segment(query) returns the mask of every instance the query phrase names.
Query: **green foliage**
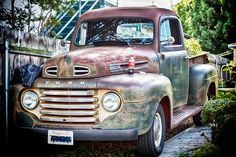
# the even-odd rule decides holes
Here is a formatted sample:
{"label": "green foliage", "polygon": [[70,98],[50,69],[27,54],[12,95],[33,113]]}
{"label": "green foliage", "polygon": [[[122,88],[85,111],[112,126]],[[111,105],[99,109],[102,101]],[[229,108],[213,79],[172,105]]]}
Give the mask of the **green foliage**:
{"label": "green foliage", "polygon": [[225,99],[229,100],[234,101],[236,102],[236,91],[226,92],[228,91],[224,92],[226,91],[219,91],[218,94],[217,98],[220,99]]}
{"label": "green foliage", "polygon": [[230,100],[220,99],[214,99],[216,100],[211,100],[206,103],[203,108],[202,114],[201,115],[203,123],[213,123],[213,124],[221,120],[222,119],[217,119],[221,117],[218,115],[221,115],[224,111],[226,106],[229,105]]}
{"label": "green foliage", "polygon": [[208,143],[202,146],[198,149],[193,151],[192,156],[195,157],[221,157],[223,156],[222,153],[221,149],[213,144],[212,143]]}
{"label": "green foliage", "polygon": [[[58,12],[59,13],[60,13],[69,9],[68,7],[75,3],[77,1],[75,0],[32,0],[22,1],[22,5],[21,3],[19,8],[19,6],[14,6],[13,17],[11,11],[4,8],[2,4],[7,0],[0,0],[0,15],[1,19],[5,25],[1,25],[4,26],[2,27],[9,26],[14,29],[24,31],[37,33],[35,34],[43,34],[45,30],[46,27],[51,26],[57,26],[61,23],[55,18]],[[34,6],[38,6],[40,9],[40,13],[37,11],[35,11]],[[73,8],[70,8],[69,12],[74,12]],[[34,22],[39,22],[37,23],[32,23]]]}
{"label": "green foliage", "polygon": [[190,56],[197,55],[202,53],[202,51],[201,47],[199,43],[196,39],[192,38],[190,39],[185,39],[185,47],[187,52]]}
{"label": "green foliage", "polygon": [[[25,8],[21,8],[15,7],[14,9],[14,13],[13,17],[12,14],[11,10],[4,8],[4,0],[0,0],[0,20],[1,18],[0,26],[4,27],[9,26],[11,29],[11,27],[15,27],[19,30],[24,30],[26,25],[27,25],[29,19],[29,15],[27,11],[27,10],[23,9]],[[14,17],[13,19],[11,18]],[[2,22],[3,21],[5,22]]]}
{"label": "green foliage", "polygon": [[183,0],[176,5],[175,9],[179,16],[183,24],[184,31],[188,34],[200,40],[201,45],[203,50],[216,54],[221,53],[226,51],[228,47],[226,46],[230,43],[234,42],[236,39],[236,30],[235,32],[236,24],[236,19],[235,21],[236,13],[236,5],[233,0]]}
{"label": "green foliage", "polygon": [[[224,71],[228,71],[230,73],[230,75],[232,75],[232,72],[234,74],[236,73],[236,59],[235,59],[229,62],[231,62],[226,65],[226,68],[224,68]],[[236,79],[236,78],[233,78]],[[236,76],[235,76],[236,77]]]}
{"label": "green foliage", "polygon": [[30,48],[24,47],[10,46],[11,51],[12,50],[19,51],[24,53],[24,52],[28,54],[43,55],[48,56],[52,56],[53,52],[52,52],[45,50],[34,49]]}
{"label": "green foliage", "polygon": [[186,152],[182,152],[177,156],[180,157],[190,157],[190,153]]}
{"label": "green foliage", "polygon": [[235,70],[236,66],[236,59],[233,60],[229,62],[231,63],[226,64],[226,67],[222,70],[224,71],[231,72],[229,73],[236,72],[236,68]]}
{"label": "green foliage", "polygon": [[214,100],[211,100],[206,103],[203,108],[202,115],[201,113],[203,123],[209,123],[211,124],[212,134],[212,140],[213,144],[215,144],[225,152],[232,153],[234,149],[234,144],[236,140],[236,101],[229,100],[225,99],[218,99]]}

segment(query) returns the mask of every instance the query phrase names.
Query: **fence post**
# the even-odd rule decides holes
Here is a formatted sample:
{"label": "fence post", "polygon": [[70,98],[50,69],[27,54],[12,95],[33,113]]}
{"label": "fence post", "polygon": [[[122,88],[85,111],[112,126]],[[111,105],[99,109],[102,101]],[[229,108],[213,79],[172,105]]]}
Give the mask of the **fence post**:
{"label": "fence post", "polygon": [[3,72],[4,80],[3,82],[4,86],[4,98],[5,114],[5,139],[6,137],[5,141],[7,146],[8,145],[9,131],[9,120],[8,111],[9,111],[8,107],[9,99],[9,94],[8,96],[9,92],[9,42],[6,36],[6,32],[4,35],[4,48],[5,46],[4,55],[4,68]]}

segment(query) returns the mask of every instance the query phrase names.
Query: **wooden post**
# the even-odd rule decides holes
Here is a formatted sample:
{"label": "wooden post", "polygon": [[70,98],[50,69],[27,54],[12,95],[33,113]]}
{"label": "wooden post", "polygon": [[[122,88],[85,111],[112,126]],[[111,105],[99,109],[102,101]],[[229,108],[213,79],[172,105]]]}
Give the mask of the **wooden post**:
{"label": "wooden post", "polygon": [[233,59],[236,59],[236,43],[231,43],[233,44],[229,44],[228,47],[229,48],[233,50]]}

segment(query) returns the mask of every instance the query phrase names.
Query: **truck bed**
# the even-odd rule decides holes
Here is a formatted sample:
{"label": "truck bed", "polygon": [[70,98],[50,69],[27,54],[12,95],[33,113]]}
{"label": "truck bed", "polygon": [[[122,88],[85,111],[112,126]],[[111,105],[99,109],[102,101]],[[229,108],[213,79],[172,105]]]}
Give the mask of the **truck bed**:
{"label": "truck bed", "polygon": [[208,56],[209,53],[208,52],[204,52],[204,53],[197,55],[189,57],[189,65],[198,64],[205,64],[209,63]]}

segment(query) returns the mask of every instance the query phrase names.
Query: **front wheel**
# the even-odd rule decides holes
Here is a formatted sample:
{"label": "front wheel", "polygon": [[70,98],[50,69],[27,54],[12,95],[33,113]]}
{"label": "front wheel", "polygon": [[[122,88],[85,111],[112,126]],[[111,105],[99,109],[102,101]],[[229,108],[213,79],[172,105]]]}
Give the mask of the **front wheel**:
{"label": "front wheel", "polygon": [[192,117],[193,119],[194,124],[197,126],[202,126],[201,117],[201,112],[198,113]]}
{"label": "front wheel", "polygon": [[152,126],[148,132],[138,137],[138,150],[142,157],[143,156],[152,157],[152,156],[155,157],[160,155],[162,151],[164,146],[165,134],[166,130],[165,125],[165,117],[164,112],[161,105],[159,105],[159,106],[155,115],[155,117]]}

